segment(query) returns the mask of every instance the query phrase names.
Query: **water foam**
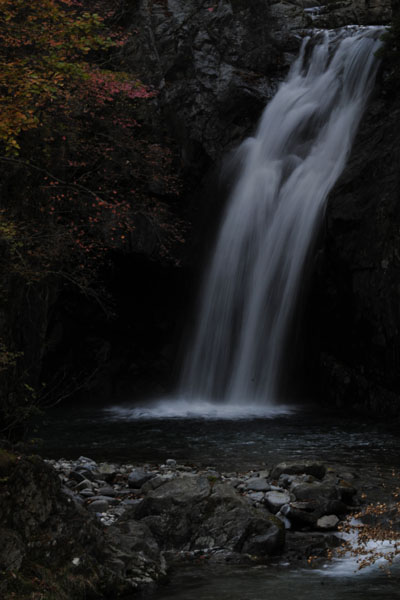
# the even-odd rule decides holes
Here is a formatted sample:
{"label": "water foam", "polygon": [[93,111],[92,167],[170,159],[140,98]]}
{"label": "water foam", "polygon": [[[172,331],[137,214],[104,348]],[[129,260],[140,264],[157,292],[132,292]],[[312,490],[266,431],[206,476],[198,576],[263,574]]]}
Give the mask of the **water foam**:
{"label": "water foam", "polygon": [[244,403],[236,404],[216,404],[210,401],[187,399],[183,399],[165,398],[160,400],[154,401],[146,405],[138,407],[124,406],[112,406],[105,409],[108,418],[112,420],[124,420],[129,421],[159,419],[206,419],[211,420],[270,419],[291,414],[295,411],[291,406],[272,406],[253,405]]}

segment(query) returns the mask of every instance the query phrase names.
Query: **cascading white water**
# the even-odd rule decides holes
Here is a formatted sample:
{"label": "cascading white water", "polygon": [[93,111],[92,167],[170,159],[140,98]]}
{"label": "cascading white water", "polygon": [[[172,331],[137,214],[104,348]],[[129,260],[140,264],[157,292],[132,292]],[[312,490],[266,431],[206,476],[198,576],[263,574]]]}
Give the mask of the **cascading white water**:
{"label": "cascading white water", "polygon": [[325,32],[322,42],[315,45],[310,57],[306,58],[309,41],[304,40],[300,54],[287,78],[265,110],[255,137],[246,140],[239,150],[242,164],[242,170],[226,209],[204,290],[197,329],[183,371],[180,387],[181,397],[207,401],[222,400],[232,405],[273,404],[277,401],[284,348],[288,327],[301,283],[306,256],[322,215],[327,196],[343,170],[366,100],[374,82],[378,62],[374,55],[379,46],[380,28],[363,28],[342,40],[330,42],[329,32]]}

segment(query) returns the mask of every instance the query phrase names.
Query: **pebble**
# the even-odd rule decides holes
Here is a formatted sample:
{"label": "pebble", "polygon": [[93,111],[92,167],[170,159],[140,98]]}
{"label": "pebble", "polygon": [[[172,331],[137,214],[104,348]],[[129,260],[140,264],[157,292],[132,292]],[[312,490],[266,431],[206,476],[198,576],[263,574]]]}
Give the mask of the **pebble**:
{"label": "pebble", "polygon": [[[342,470],[339,478],[333,469],[328,469],[324,481],[316,484],[313,473],[283,473],[276,479],[276,468],[272,485],[267,469],[257,471],[220,473],[213,467],[202,468],[185,465],[178,465],[175,459],[167,459],[163,465],[118,465],[114,463],[97,463],[86,457],[80,457],[77,461],[68,461],[64,459],[47,461],[56,469],[63,484],[63,488],[70,501],[74,501],[86,507],[105,526],[111,526],[127,511],[143,502],[143,496],[174,478],[204,476],[214,485],[219,481],[229,484],[256,507],[262,510],[268,509],[281,520],[286,529],[298,527],[298,519],[292,524],[291,511],[307,515],[314,510],[315,501],[300,501],[292,491],[298,486],[317,486],[324,493],[332,488],[349,494],[353,492],[352,482],[358,475],[349,474]],[[322,516],[310,526],[322,532],[336,529],[340,519],[335,515],[330,514]],[[294,470],[301,470],[296,462]],[[317,463],[321,471],[324,467]],[[306,519],[306,527],[310,527]]]}
{"label": "pebble", "polygon": [[99,513],[103,513],[107,511],[109,507],[109,503],[105,500],[96,500],[87,505],[88,510],[91,512]]}

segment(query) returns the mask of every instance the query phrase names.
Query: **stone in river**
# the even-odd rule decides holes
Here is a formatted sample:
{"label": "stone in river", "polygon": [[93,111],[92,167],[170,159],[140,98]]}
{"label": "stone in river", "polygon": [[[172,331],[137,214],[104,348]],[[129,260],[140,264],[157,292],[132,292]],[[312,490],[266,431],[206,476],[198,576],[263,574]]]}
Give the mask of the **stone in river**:
{"label": "stone in river", "polygon": [[269,491],[271,488],[270,484],[266,481],[266,479],[259,477],[248,479],[245,483],[246,488],[253,491],[262,492]]}
{"label": "stone in river", "polygon": [[101,513],[105,512],[108,510],[109,506],[108,502],[105,500],[96,500],[89,504],[87,507],[90,512]]}
{"label": "stone in river", "polygon": [[271,479],[278,479],[282,473],[294,475],[307,474],[311,475],[319,479],[323,478],[326,472],[326,467],[322,462],[310,460],[301,460],[297,461],[292,461],[280,463],[274,467],[271,473]]}
{"label": "stone in river", "polygon": [[249,499],[250,498],[255,502],[262,502],[264,498],[264,493],[262,492],[250,492],[248,495]]}
{"label": "stone in river", "polygon": [[326,515],[324,516],[323,516],[317,520],[317,527],[322,530],[329,530],[336,529],[337,526],[339,522],[339,518],[335,515]]}
{"label": "stone in river", "polygon": [[316,500],[320,501],[325,500],[340,500],[340,494],[338,488],[335,486],[318,482],[311,483],[299,483],[291,486],[291,491],[298,501],[307,501]]}
{"label": "stone in river", "polygon": [[290,502],[290,494],[286,491],[270,491],[265,494],[265,502],[268,508],[274,513],[278,512],[282,506]]}
{"label": "stone in river", "polygon": [[128,477],[128,483],[129,487],[134,489],[138,489],[145,483],[153,477],[154,477],[154,473],[147,472],[143,469],[138,468],[133,470]]}

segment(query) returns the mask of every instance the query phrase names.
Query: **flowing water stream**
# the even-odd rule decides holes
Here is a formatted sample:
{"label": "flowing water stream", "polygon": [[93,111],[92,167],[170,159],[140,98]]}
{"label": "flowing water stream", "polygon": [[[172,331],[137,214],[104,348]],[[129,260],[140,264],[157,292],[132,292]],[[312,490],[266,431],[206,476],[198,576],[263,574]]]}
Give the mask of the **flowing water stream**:
{"label": "flowing water stream", "polygon": [[182,374],[180,392],[182,398],[190,399],[191,404],[221,401],[226,404],[241,407],[275,405],[279,398],[280,376],[290,321],[302,283],[305,261],[322,216],[327,196],[343,170],[360,119],[375,78],[378,62],[374,55],[379,46],[380,28],[358,28],[339,32],[329,31],[320,34],[320,42],[304,39],[300,53],[287,78],[265,110],[255,136],[246,140],[238,150],[242,165],[239,177],[227,207],[204,286],[197,327]]}

